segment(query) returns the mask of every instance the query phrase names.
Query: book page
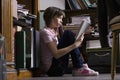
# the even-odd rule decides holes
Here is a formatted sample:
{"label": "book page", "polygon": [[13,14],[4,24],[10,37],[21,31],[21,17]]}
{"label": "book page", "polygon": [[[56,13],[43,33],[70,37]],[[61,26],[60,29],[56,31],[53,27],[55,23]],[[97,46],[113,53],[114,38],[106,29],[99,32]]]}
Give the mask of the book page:
{"label": "book page", "polygon": [[88,22],[83,20],[81,24],[80,23],[80,27],[78,33],[76,35],[76,40],[85,32],[90,25],[90,23],[88,23]]}

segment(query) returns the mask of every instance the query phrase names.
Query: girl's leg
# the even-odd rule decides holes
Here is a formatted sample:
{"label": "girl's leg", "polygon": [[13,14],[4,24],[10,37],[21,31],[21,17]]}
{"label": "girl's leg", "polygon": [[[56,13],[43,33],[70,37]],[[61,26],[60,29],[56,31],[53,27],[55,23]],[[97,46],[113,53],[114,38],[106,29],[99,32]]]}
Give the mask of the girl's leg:
{"label": "girl's leg", "polygon": [[[72,32],[68,30],[67,30],[65,31],[64,31],[63,35],[60,40],[59,43],[58,48],[61,48],[66,47],[74,43],[75,41],[75,34]],[[73,65],[73,67],[78,68],[84,67],[83,66],[83,62],[80,52],[79,48],[77,48],[73,50],[68,54],[71,54],[72,61]],[[69,59],[69,56],[68,57]],[[64,58],[63,59],[64,61]]]}
{"label": "girl's leg", "polygon": [[66,56],[59,58],[61,59],[57,59],[53,58],[51,67],[50,68],[47,73],[47,75],[51,77],[54,76],[62,76],[64,73],[67,67],[68,63],[68,55],[64,55]]}
{"label": "girl's leg", "polygon": [[[88,76],[92,75],[96,75],[95,76],[99,74],[99,73],[91,69],[86,65],[88,64],[83,64],[83,59],[81,54],[79,48],[76,48],[69,53],[70,55],[71,53],[71,56],[74,70],[73,68],[72,73],[73,76],[77,76],[86,75],[87,76],[88,74]],[[58,47],[60,47],[60,48],[68,46],[74,43],[75,41],[75,34],[73,32],[69,31],[65,31],[60,41],[60,43]],[[65,62],[64,60],[66,60],[64,58],[60,61]],[[68,57],[67,61],[69,59]]]}

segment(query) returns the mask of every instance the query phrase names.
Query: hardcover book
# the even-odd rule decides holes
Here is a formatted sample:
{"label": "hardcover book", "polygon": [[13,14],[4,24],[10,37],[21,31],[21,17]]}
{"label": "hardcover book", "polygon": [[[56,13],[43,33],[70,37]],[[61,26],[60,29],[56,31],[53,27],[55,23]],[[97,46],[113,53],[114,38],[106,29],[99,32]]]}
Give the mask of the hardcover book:
{"label": "hardcover book", "polygon": [[71,0],[72,3],[75,9],[81,9],[80,5],[78,4],[77,0]]}
{"label": "hardcover book", "polygon": [[26,67],[26,36],[25,31],[19,31],[21,32],[16,32],[15,35],[15,65],[16,63],[15,67],[16,69],[21,68],[25,69]]}

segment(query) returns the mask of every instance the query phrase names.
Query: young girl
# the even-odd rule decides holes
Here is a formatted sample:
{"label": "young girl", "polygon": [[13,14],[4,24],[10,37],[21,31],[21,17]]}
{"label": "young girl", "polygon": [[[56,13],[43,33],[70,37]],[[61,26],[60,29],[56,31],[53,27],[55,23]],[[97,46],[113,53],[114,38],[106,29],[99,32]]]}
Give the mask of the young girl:
{"label": "young girl", "polygon": [[72,75],[75,76],[94,76],[92,75],[96,76],[100,74],[99,73],[91,69],[86,65],[88,64],[83,64],[83,60],[82,59],[81,54],[78,47],[80,46],[84,38],[84,33],[79,39],[75,40],[75,34],[72,32],[67,30],[65,31],[64,32],[61,38],[58,41],[58,29],[62,24],[62,20],[65,16],[64,12],[60,9],[56,7],[49,7],[45,10],[44,15],[44,19],[46,26],[40,32],[40,62],[40,66],[41,70],[47,74],[49,76],[62,76],[65,72],[68,66],[69,55],[71,55],[73,66]]}

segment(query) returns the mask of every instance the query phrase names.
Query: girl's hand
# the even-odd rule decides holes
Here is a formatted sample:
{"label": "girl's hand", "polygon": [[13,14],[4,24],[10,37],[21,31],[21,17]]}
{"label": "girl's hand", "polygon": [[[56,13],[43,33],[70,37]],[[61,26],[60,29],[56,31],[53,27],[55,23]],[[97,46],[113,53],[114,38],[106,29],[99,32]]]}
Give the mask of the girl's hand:
{"label": "girl's hand", "polygon": [[84,37],[84,33],[75,41],[74,46],[75,44],[76,48],[80,46],[82,44]]}

